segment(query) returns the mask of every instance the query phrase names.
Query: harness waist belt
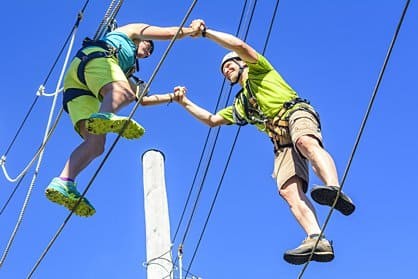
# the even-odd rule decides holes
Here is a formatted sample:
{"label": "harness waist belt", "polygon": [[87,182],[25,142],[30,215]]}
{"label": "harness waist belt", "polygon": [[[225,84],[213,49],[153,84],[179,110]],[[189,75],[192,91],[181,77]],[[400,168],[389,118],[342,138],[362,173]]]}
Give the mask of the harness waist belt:
{"label": "harness waist belt", "polygon": [[[96,58],[108,58],[117,55],[118,49],[110,45],[104,41],[98,40],[92,40],[88,38],[85,38],[82,45],[84,47],[77,52],[76,57],[81,60],[77,70],[77,76],[80,81],[81,82],[86,85],[85,74],[85,68],[88,62]],[[104,49],[102,50],[94,51],[88,54],[84,53],[83,50],[87,47],[98,47]]]}

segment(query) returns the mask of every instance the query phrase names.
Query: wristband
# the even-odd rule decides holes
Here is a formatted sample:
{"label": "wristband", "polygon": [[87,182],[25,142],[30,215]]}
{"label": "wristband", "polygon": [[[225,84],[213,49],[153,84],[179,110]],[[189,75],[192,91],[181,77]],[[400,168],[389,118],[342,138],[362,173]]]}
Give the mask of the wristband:
{"label": "wristband", "polygon": [[202,37],[206,37],[207,29],[206,25],[202,30],[201,33]]}

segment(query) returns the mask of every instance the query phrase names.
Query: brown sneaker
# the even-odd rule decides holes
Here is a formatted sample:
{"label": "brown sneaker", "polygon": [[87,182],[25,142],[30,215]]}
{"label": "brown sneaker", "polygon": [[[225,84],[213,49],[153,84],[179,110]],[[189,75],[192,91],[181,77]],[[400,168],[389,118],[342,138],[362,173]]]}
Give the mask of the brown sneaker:
{"label": "brown sneaker", "polygon": [[[317,234],[311,235],[303,241],[301,245],[296,248],[292,250],[289,250],[284,253],[284,260],[291,264],[299,265],[307,262],[318,238]],[[313,254],[312,259],[313,261],[324,262],[328,262],[334,260],[334,254],[332,244],[333,243],[329,241],[323,236],[319,241],[317,246]]]}

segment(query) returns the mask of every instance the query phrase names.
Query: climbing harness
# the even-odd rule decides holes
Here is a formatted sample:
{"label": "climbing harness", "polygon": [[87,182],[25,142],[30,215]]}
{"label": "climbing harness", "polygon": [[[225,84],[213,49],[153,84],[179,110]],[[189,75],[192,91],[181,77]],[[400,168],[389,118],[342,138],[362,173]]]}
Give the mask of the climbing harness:
{"label": "climbing harness", "polygon": [[[115,48],[107,43],[101,40],[93,40],[89,38],[85,38],[82,45],[82,49],[77,52],[76,57],[81,60],[77,70],[77,76],[80,81],[84,84],[86,84],[85,75],[85,68],[88,62],[89,62],[93,59],[100,58],[108,58],[113,57],[117,58],[117,55],[120,49]],[[102,49],[102,50],[95,51],[88,54],[83,51],[88,47],[98,47]]]}
{"label": "climbing harness", "polygon": [[[272,118],[267,117],[261,110],[255,95],[249,84],[249,80],[247,80],[245,86],[249,95],[248,97],[243,93],[243,89],[238,92],[235,98],[233,106],[233,118],[237,125],[243,126],[249,123],[252,124],[261,124],[265,125],[268,135],[273,143],[274,145],[274,152],[276,153],[283,148],[292,146],[292,142],[289,129],[289,119],[292,114],[298,110],[303,110],[312,114],[316,119],[320,126],[319,114],[313,109],[308,100],[298,97],[284,103],[282,107],[276,115]],[[238,100],[243,104],[245,117],[241,116],[237,110],[235,105]],[[298,104],[298,107],[289,112],[292,109]]]}
{"label": "climbing harness", "polygon": [[[77,52],[76,57],[80,59],[80,63],[77,69],[77,77],[82,84],[86,85],[85,74],[85,70],[87,63],[93,59],[100,58],[104,58],[117,57],[118,49],[101,40],[93,40],[89,38],[85,38],[82,45],[82,48]],[[65,91],[63,95],[63,106],[64,110],[68,113],[68,108],[67,104],[72,100],[78,97],[85,95],[96,97],[93,93],[88,90],[81,89],[77,88],[70,88]],[[83,51],[88,47],[98,47],[102,49],[87,54]]]}

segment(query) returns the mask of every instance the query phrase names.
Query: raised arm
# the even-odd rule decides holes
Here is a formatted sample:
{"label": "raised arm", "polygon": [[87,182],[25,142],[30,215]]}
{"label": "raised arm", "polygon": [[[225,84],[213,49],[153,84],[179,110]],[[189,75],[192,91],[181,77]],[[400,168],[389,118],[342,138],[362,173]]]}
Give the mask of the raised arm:
{"label": "raised arm", "polygon": [[174,94],[174,100],[180,104],[193,116],[205,124],[211,127],[215,127],[221,125],[228,124],[229,122],[219,115],[213,114],[201,107],[197,105],[188,99],[185,94],[185,87],[176,87]]}
{"label": "raised arm", "polygon": [[190,27],[194,30],[200,29],[200,33],[192,34],[193,37],[200,36],[208,38],[222,46],[237,53],[241,59],[247,62],[252,63],[256,63],[258,59],[258,55],[256,51],[249,45],[237,37],[230,34],[214,30],[208,28],[203,20],[199,19],[192,21]]}
{"label": "raised arm", "polygon": [[[177,32],[179,27],[164,27],[154,26],[142,23],[131,23],[133,24],[128,24],[120,27],[115,30],[124,33],[129,37],[134,40],[168,40],[173,38]],[[199,32],[197,25],[193,27],[183,27],[180,32],[178,36],[179,39],[186,36],[195,35]]]}

